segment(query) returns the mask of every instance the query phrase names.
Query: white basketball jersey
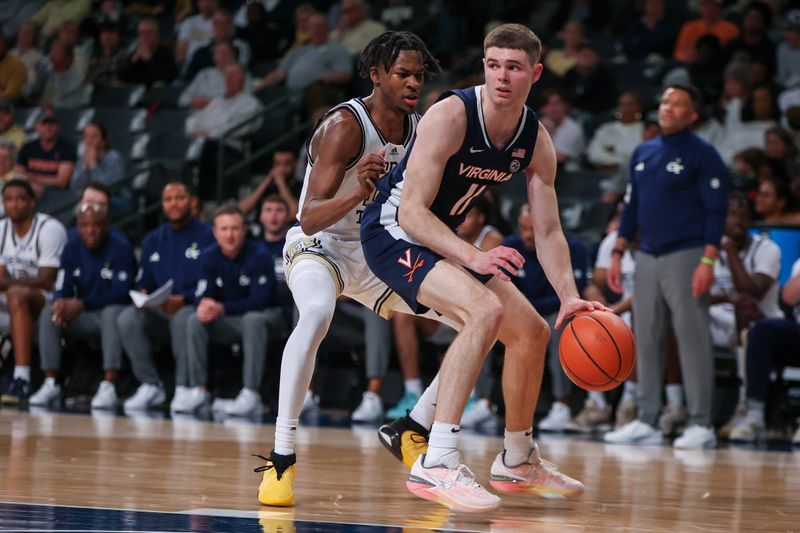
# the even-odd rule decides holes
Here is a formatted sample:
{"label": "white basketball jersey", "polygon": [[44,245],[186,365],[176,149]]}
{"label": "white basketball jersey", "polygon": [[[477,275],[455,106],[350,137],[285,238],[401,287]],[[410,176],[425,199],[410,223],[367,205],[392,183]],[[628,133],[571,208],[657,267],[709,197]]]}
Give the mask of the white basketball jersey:
{"label": "white basketball jersey", "polygon": [[57,220],[47,215],[40,213],[34,213],[32,225],[25,236],[21,237],[15,233],[11,219],[5,218],[0,221],[0,264],[4,265],[9,277],[13,279],[29,278],[38,276],[38,267],[49,267],[58,268],[60,261],[60,256],[66,242],[66,232],[62,224]]}
{"label": "white basketball jersey", "polygon": [[[415,112],[406,116],[406,136],[401,146],[386,141],[372,119],[367,108],[361,98],[354,98],[331,109],[328,114],[341,109],[346,109],[354,115],[359,123],[362,135],[362,139],[360,152],[348,165],[341,185],[336,195],[343,195],[355,188],[359,187],[356,168],[358,161],[366,155],[385,149],[384,160],[386,164],[384,175],[391,171],[400,161],[404,156],[409,143],[413,140],[419,117]],[[354,208],[342,218],[323,231],[343,241],[353,241],[360,240],[360,227],[361,217],[364,209],[373,199],[369,198]],[[300,207],[304,203],[313,161],[310,152],[310,141],[307,147],[308,159],[300,200]],[[298,213],[298,222],[301,214]]]}

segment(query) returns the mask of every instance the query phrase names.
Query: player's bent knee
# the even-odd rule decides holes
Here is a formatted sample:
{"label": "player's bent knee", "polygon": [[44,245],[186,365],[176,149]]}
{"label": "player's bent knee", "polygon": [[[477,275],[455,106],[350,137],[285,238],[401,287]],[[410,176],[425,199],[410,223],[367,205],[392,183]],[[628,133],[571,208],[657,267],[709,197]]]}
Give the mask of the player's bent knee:
{"label": "player's bent knee", "polygon": [[309,324],[313,324],[314,328],[321,327],[327,327],[331,321],[335,310],[335,302],[305,302],[302,306],[298,306],[299,314],[299,321]]}
{"label": "player's bent knee", "polygon": [[497,296],[487,290],[487,295],[483,295],[477,300],[477,304],[470,312],[473,320],[478,323],[498,330],[504,318],[504,306]]}

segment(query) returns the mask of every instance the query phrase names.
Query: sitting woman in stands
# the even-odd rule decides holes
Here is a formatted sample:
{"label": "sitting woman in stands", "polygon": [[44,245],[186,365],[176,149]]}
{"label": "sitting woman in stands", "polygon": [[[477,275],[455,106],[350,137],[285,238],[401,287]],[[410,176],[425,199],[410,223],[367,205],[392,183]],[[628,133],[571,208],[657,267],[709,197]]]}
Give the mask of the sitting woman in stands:
{"label": "sitting woman in stands", "polygon": [[797,210],[795,199],[791,193],[787,181],[782,179],[770,178],[761,179],[756,198],[756,211],[762,218],[763,223],[771,225],[800,225],[800,211]]}
{"label": "sitting woman in stands", "polygon": [[[91,182],[102,183],[113,188],[124,176],[124,162],[121,154],[110,147],[110,142],[106,128],[100,122],[89,122],[84,129],[79,158],[70,182],[70,190],[79,193]],[[133,204],[129,188],[124,188],[113,195],[111,207],[112,211],[132,212]]]}

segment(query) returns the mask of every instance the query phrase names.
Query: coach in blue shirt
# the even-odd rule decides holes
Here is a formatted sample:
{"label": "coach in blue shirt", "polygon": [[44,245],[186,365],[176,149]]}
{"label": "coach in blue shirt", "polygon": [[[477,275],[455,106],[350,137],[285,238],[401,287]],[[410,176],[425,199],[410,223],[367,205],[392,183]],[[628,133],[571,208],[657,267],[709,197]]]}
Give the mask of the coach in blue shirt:
{"label": "coach in blue shirt", "polygon": [[200,258],[203,249],[213,242],[213,236],[208,225],[194,218],[191,213],[191,195],[185,184],[178,182],[167,184],[162,193],[162,209],[167,222],[145,236],[142,243],[140,267],[136,286],[141,292],[152,293],[168,281],[173,280],[171,293],[166,302],[156,308],[139,309],[131,305],[121,313],[117,322],[121,335],[123,347],[130,360],[134,375],[141,384],[134,395],[126,400],[124,406],[126,410],[146,409],[165,401],[165,393],[159,378],[153,356],[153,340],[169,338],[175,362],[175,398],[188,392],[188,378],[186,358],[186,319],[194,310],[194,290],[200,275]]}
{"label": "coach in blue shirt", "polygon": [[128,240],[118,232],[109,233],[108,211],[104,205],[92,202],[83,202],[78,205],[77,222],[77,234],[72,236],[62,253],[53,302],[45,304],[38,321],[38,336],[42,365],[46,376],[45,383],[30,399],[32,405],[49,405],[60,398],[60,387],[54,382],[60,366],[62,350],[61,335],[93,341],[99,339],[102,349],[104,377],[90,405],[96,409],[112,409],[116,407],[117,397],[114,384],[121,364],[122,347],[116,326],[117,317],[129,301],[128,292],[135,276],[136,262],[132,247]]}
{"label": "coach in blue shirt", "polygon": [[239,416],[260,415],[262,406],[259,390],[262,379],[268,339],[268,329],[272,320],[283,320],[280,308],[266,309],[272,303],[275,281],[273,264],[262,245],[245,239],[247,231],[244,216],[236,205],[227,205],[220,208],[214,215],[213,231],[217,242],[204,250],[201,260],[201,273],[195,296],[197,301],[196,312],[189,316],[186,329],[189,340],[188,353],[190,383],[193,387],[180,405],[173,404],[174,411],[190,413],[207,404],[209,397],[206,387],[208,366],[208,349],[210,340],[222,344],[241,342],[243,357],[243,388],[235,400],[221,404],[227,414]]}
{"label": "coach in blue shirt", "polygon": [[726,168],[715,148],[692,133],[691,126],[696,119],[701,105],[699,91],[691,86],[673,85],[664,92],[659,107],[660,136],[639,145],[631,156],[631,180],[608,278],[609,286],[620,293],[620,259],[638,231],[641,242],[635,256],[636,265],[633,309],[636,341],[638,349],[637,372],[639,387],[638,419],[606,435],[604,440],[615,443],[641,443],[660,442],[662,436],[654,427],[662,406],[665,334],[670,320],[676,335],[689,416],[688,428],[674,443],[675,448],[707,448],[716,446],[716,438],[711,423],[711,407],[714,382],[712,345],[710,336],[709,295],[726,213],[729,180]]}
{"label": "coach in blue shirt", "polygon": [[[540,315],[548,322],[551,332],[548,348],[548,368],[551,378],[554,401],[549,413],[539,424],[539,429],[547,431],[563,431],[567,422],[571,420],[569,404],[571,382],[562,369],[558,355],[558,347],[561,331],[554,328],[561,303],[555,290],[548,280],[536,254],[534,229],[529,204],[525,203],[521,208],[518,219],[518,228],[519,234],[506,238],[502,244],[518,250],[525,260],[523,267],[513,279],[514,283],[529,300]],[[587,281],[588,253],[584,244],[578,239],[565,235],[569,249],[575,282],[579,293],[582,293]]]}

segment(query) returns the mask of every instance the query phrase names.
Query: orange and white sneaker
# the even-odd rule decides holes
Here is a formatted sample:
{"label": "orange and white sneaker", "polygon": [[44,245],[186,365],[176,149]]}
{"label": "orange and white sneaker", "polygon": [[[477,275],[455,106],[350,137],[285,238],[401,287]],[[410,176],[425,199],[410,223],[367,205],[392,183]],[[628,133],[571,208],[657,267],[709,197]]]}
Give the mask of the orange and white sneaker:
{"label": "orange and white sneaker", "polygon": [[498,491],[516,493],[532,493],[548,499],[561,499],[574,497],[580,495],[585,488],[582,483],[558,471],[556,465],[542,459],[539,453],[538,445],[534,444],[527,461],[517,466],[510,467],[505,464],[505,450],[497,456],[491,468],[490,484]]}
{"label": "orange and white sneaker", "polygon": [[426,468],[423,464],[425,454],[419,456],[413,465],[406,486],[412,494],[421,498],[436,502],[452,510],[468,512],[483,512],[492,510],[498,507],[501,501],[499,497],[490,493],[475,481],[475,476],[466,465],[460,464],[455,469],[440,465]]}

